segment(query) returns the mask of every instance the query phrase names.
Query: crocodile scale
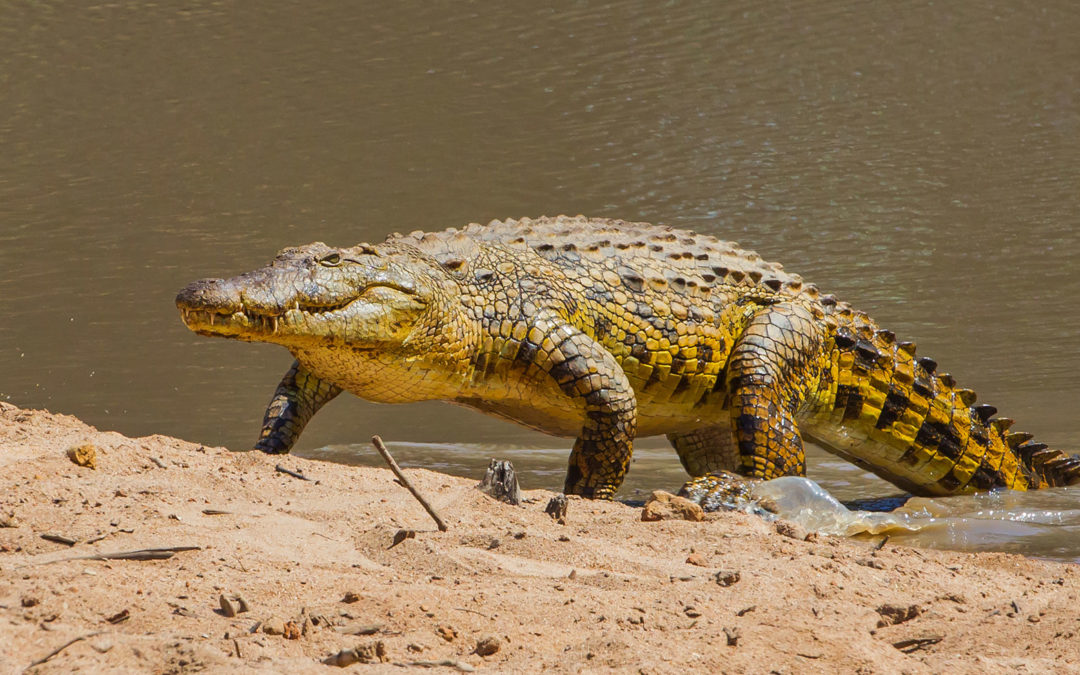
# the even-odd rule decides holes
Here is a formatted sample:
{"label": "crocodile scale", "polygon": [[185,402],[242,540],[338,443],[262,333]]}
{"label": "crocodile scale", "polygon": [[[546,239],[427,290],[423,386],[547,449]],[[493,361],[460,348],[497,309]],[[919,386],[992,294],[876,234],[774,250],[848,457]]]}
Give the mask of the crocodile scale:
{"label": "crocodile scale", "polygon": [[297,359],[272,398],[256,448],[269,452],[288,452],[312,414],[343,390],[379,403],[445,399],[552,434],[575,437],[565,484],[566,493],[610,499],[625,478],[635,437],[665,434],[688,472],[695,479],[730,470],[758,480],[805,473],[804,438],[915,494],[946,495],[998,488],[1027,489],[1066,485],[1080,480],[1080,459],[1035,442],[954,380],[867,316],[754,253],[704,234],[642,223],[562,216],[500,221],[431,233],[392,234],[384,242],[337,249],[318,243],[282,251],[270,265],[235,278],[197,281],[176,297],[184,322],[197,333],[285,345]]}

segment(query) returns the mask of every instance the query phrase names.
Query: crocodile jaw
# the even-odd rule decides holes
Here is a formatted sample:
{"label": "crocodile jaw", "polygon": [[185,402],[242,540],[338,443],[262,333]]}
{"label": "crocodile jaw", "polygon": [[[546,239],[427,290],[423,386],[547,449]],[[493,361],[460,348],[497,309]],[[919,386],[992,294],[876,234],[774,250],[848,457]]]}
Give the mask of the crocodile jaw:
{"label": "crocodile jaw", "polygon": [[266,314],[242,310],[231,312],[225,312],[210,308],[189,308],[180,306],[179,308],[182,322],[191,330],[199,335],[228,338],[254,342],[271,342],[284,343],[294,336],[296,326],[311,324],[315,320],[306,316],[309,312],[298,309],[292,309],[280,314]]}
{"label": "crocodile jaw", "polygon": [[368,349],[398,344],[407,338],[416,319],[427,306],[423,300],[400,289],[388,286],[374,286],[336,306],[303,307],[296,301],[291,308],[277,313],[256,310],[242,303],[198,301],[209,281],[196,282],[183,290],[176,300],[182,321],[191,330],[201,335],[229,338],[252,342],[269,342],[283,345],[292,349],[303,347],[345,345],[353,349]]}

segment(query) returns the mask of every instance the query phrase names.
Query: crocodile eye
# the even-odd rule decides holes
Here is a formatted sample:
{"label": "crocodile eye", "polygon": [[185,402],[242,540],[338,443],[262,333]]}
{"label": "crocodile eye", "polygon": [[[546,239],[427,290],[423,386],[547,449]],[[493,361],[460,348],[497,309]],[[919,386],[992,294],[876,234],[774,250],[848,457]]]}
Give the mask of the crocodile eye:
{"label": "crocodile eye", "polygon": [[318,261],[321,265],[325,266],[330,267],[338,266],[341,262],[341,258],[340,254],[336,253],[332,253],[325,256]]}

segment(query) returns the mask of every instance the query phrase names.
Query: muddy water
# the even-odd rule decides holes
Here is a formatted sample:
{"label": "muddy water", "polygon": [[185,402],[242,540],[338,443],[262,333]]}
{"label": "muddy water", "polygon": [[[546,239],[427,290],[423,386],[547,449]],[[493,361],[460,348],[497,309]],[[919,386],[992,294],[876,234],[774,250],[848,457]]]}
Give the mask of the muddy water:
{"label": "muddy water", "polygon": [[[134,434],[165,433],[236,448],[250,446],[267,399],[290,359],[280,348],[198,339],[181,327],[171,303],[176,290],[191,279],[251,269],[283,246],[316,240],[346,245],[413,228],[435,229],[488,218],[568,212],[665,222],[734,239],[866,309],[1026,429],[1054,445],[1080,450],[1074,415],[1080,406],[1080,282],[1073,264],[1080,250],[1080,18],[1071,2],[953,3],[737,2],[718,6],[629,2],[612,7],[577,1],[556,11],[519,3],[276,3],[270,6],[194,1],[179,4],[6,3],[0,16],[0,398],[78,415],[99,426]],[[444,404],[384,407],[342,399],[320,414],[304,436],[301,451],[357,458],[368,451],[348,445],[377,432],[398,442],[402,461],[475,472],[492,453],[521,459],[532,485],[558,486],[567,444]],[[1009,548],[1076,559],[1080,549],[1068,525],[1054,521],[1036,538],[1015,523],[1048,509],[1043,501],[1019,496],[1007,515],[956,526],[965,536],[916,535],[929,545]],[[810,474],[844,498],[891,495],[893,488],[818,452]],[[660,444],[644,442],[623,494],[682,481],[674,455]],[[1077,501],[1066,492],[1049,510],[1066,515]]]}

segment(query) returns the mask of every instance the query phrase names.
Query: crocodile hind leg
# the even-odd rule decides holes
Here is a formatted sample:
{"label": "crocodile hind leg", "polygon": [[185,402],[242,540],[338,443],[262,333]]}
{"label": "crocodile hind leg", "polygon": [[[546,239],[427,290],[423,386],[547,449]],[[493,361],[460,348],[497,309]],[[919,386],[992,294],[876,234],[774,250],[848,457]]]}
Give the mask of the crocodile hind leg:
{"label": "crocodile hind leg", "polygon": [[323,405],[343,391],[339,387],[319,378],[305,369],[297,360],[287,372],[279,384],[265,414],[261,432],[254,449],[273,454],[285,454],[289,452],[310,419]]}
{"label": "crocodile hind leg", "polygon": [[733,432],[740,454],[739,473],[752,478],[769,479],[790,475],[805,475],[805,455],[796,420],[796,413],[806,393],[816,389],[824,358],[822,329],[807,308],[789,303],[780,303],[763,309],[754,316],[734,346],[727,370],[727,383],[731,398],[730,411]]}
{"label": "crocodile hind leg", "polygon": [[712,472],[721,471],[735,471],[740,464],[739,450],[734,440],[730,426],[725,419],[724,423],[681,434],[668,434],[667,437],[675,449],[684,468],[691,477],[700,477]]}
{"label": "crocodile hind leg", "polygon": [[[806,393],[816,389],[823,365],[822,330],[808,309],[795,304],[779,303],[762,309],[750,321],[734,346],[728,363],[726,379],[730,398],[731,433],[738,452],[737,471],[742,477],[765,480],[791,475],[805,475],[805,454],[795,415]],[[733,507],[749,499],[750,486],[739,476],[723,471],[697,475],[679,493],[703,504]]]}

